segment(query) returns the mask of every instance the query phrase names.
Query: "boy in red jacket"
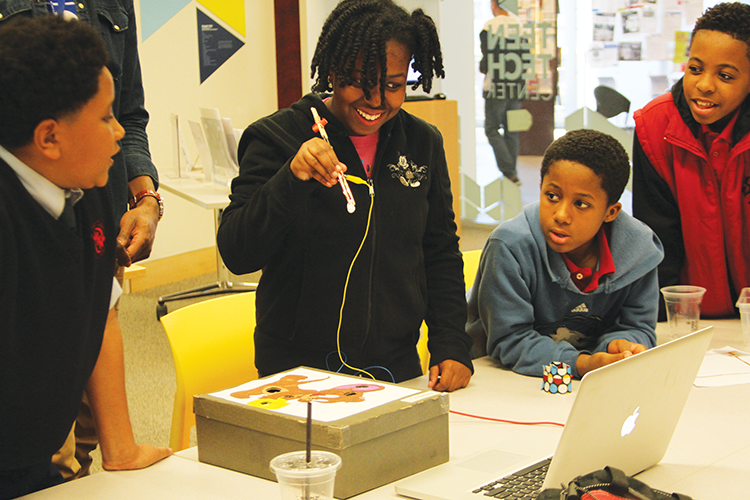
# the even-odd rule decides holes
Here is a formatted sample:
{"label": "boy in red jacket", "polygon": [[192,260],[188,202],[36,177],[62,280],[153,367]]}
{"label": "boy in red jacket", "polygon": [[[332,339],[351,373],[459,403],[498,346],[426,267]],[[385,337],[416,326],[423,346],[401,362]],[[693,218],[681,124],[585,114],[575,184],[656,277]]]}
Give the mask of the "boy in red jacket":
{"label": "boy in red jacket", "polygon": [[[659,268],[659,283],[662,287],[680,283],[703,286],[707,289],[701,307],[702,316],[715,317],[737,314],[734,305],[740,289],[750,286],[750,134],[750,5],[736,3],[719,3],[699,18],[693,30],[689,58],[684,76],[669,92],[657,98],[635,113],[636,129],[633,156],[633,214],[648,224],[664,244],[665,256]],[[660,320],[664,319],[664,304],[660,303]]]}

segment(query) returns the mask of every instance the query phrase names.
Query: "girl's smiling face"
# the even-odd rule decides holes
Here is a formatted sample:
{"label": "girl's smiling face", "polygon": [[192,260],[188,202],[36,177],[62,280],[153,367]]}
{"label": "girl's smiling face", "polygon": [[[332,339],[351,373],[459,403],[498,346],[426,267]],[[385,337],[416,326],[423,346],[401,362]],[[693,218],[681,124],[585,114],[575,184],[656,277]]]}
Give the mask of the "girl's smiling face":
{"label": "girl's smiling face", "polygon": [[712,124],[732,114],[742,103],[750,92],[750,58],[748,58],[748,45],[724,33],[710,30],[698,30],[691,43],[689,58],[683,81],[684,94],[694,119],[700,124]]}
{"label": "girl's smiling face", "polygon": [[362,89],[357,83],[360,77],[361,67],[361,56],[358,60],[353,76],[355,83],[351,85],[342,85],[336,75],[332,75],[333,83],[333,97],[325,103],[329,109],[343,125],[349,135],[360,136],[368,135],[378,131],[381,126],[393,117],[400,109],[405,99],[407,74],[411,56],[405,45],[392,40],[386,43],[387,67],[385,98],[381,98],[380,85],[370,89],[370,99],[366,98]]}

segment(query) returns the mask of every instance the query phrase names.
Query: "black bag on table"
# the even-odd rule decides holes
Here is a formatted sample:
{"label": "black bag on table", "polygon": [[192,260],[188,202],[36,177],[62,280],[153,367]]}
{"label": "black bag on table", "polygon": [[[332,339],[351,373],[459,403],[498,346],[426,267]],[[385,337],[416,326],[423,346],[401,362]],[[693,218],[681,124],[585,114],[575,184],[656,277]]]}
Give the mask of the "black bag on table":
{"label": "black bag on table", "polygon": [[668,493],[653,489],[644,483],[626,475],[621,470],[611,467],[605,467],[604,469],[580,476],[571,481],[565,489],[545,489],[538,495],[537,500],[692,500],[688,496],[677,493]]}

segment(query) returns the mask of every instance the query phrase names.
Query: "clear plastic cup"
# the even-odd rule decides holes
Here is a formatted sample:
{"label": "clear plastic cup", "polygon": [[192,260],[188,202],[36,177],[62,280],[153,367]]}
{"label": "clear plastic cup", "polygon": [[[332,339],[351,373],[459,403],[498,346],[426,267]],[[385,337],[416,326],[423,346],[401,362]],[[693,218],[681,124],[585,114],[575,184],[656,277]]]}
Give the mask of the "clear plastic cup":
{"label": "clear plastic cup", "polygon": [[750,287],[742,289],[736,305],[740,312],[741,321],[743,336],[744,343],[750,343]]}
{"label": "clear plastic cup", "polygon": [[275,474],[280,487],[282,500],[333,500],[334,485],[336,472],[341,466],[341,458],[334,453],[323,451],[312,451],[310,463],[306,462],[306,451],[301,451],[287,453],[276,457],[270,462],[270,468]]}
{"label": "clear plastic cup", "polygon": [[690,285],[677,285],[660,288],[665,300],[667,318],[671,339],[678,338],[698,330],[699,329],[700,309],[701,302],[706,289],[702,287]]}

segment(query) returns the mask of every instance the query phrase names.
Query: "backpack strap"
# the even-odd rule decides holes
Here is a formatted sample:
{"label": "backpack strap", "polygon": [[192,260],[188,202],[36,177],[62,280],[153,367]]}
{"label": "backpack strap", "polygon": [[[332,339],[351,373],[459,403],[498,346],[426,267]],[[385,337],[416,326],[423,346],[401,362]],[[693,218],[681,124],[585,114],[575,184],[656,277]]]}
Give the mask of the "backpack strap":
{"label": "backpack strap", "polygon": [[630,478],[622,471],[614,467],[606,466],[605,469],[611,476],[611,486],[614,491],[612,492],[622,496],[628,493],[630,484]]}

